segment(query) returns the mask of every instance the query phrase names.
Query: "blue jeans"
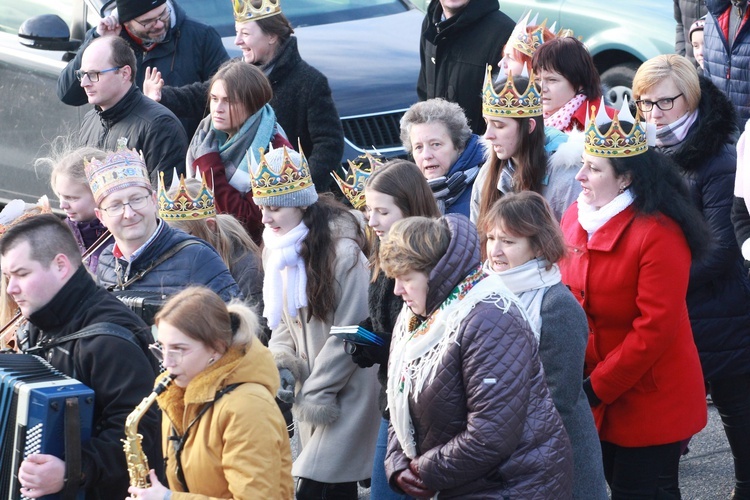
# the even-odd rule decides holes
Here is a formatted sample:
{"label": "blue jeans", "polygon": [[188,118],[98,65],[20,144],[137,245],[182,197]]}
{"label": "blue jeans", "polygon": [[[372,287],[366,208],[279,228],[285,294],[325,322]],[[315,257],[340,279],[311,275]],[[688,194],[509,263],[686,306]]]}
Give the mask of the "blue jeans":
{"label": "blue jeans", "polygon": [[389,421],[382,418],[377,441],[371,480],[371,490],[370,492],[372,500],[406,500],[411,499],[411,497],[397,493],[390,488],[385,472],[384,463],[387,449]]}

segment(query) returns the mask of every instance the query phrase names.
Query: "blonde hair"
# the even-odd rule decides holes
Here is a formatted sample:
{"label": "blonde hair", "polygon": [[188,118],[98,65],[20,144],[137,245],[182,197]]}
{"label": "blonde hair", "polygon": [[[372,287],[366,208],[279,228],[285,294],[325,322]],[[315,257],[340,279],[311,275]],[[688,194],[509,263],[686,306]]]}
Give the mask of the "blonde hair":
{"label": "blonde hair", "polygon": [[234,300],[227,305],[213,290],[200,286],[191,286],[170,298],[154,318],[157,328],[161,321],[165,321],[179,330],[187,336],[223,354],[229,347],[247,347],[261,331],[257,314],[240,300]]}
{"label": "blonde hair", "polygon": [[688,106],[688,111],[692,112],[698,107],[701,97],[700,83],[696,69],[688,59],[676,54],[666,54],[653,57],[642,64],[637,71],[634,77],[632,90],[634,99],[639,100],[642,94],[665,79],[670,78],[685,99]]}
{"label": "blonde hair", "polygon": [[85,173],[84,162],[89,161],[93,159],[102,160],[106,159],[106,152],[100,149],[88,146],[78,148],[74,148],[65,141],[54,146],[57,148],[49,157],[40,158],[35,161],[35,167],[40,167],[50,169],[50,182],[52,189],[56,194],[56,181],[61,175],[76,183],[83,185],[90,190],[89,183]]}
{"label": "blonde hair", "polygon": [[450,241],[450,232],[444,220],[424,217],[409,217],[396,222],[391,227],[385,240],[381,242],[379,253],[381,268],[390,279],[415,271],[421,272],[428,275],[444,255],[448,248]]}

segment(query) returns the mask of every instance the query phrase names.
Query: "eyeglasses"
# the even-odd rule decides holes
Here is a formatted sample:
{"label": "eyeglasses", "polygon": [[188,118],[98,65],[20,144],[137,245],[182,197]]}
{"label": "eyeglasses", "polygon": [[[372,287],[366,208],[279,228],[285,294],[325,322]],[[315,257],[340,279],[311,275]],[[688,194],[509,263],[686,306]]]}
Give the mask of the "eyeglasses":
{"label": "eyeglasses", "polygon": [[129,202],[125,203],[115,203],[106,208],[101,208],[110,216],[117,216],[123,214],[125,209],[125,206],[129,206],[134,211],[141,209],[145,207],[150,196],[149,194],[142,196],[131,198]]}
{"label": "eyeglasses", "polygon": [[169,349],[165,352],[160,344],[157,342],[148,346],[150,351],[158,361],[162,364],[167,361],[173,364],[177,365],[181,363],[183,359],[184,351],[180,349]]}
{"label": "eyeglasses", "polygon": [[645,112],[651,112],[655,104],[660,110],[664,111],[668,111],[672,109],[674,105],[674,101],[680,97],[684,95],[682,93],[670,98],[664,98],[657,101],[639,100],[635,101],[637,106],[640,111]]}
{"label": "eyeglasses", "polygon": [[167,6],[160,16],[155,17],[157,18],[148,19],[141,21],[134,19],[132,19],[146,30],[153,28],[156,23],[160,21],[165,25],[171,14],[171,9]]}
{"label": "eyeglasses", "polygon": [[75,71],[75,75],[78,80],[81,81],[83,80],[84,76],[87,76],[91,82],[98,82],[101,74],[109,72],[116,71],[124,66],[119,67],[115,67],[99,71],[85,71],[79,70]]}

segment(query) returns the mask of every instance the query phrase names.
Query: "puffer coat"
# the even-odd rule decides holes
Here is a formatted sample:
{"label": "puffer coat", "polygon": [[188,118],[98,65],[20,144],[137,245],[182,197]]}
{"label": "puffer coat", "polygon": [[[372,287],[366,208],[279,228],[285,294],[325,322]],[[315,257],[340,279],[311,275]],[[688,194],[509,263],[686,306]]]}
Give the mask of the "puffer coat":
{"label": "puffer coat", "polygon": [[[485,499],[489,498],[562,499],[571,497],[573,469],[570,444],[545,382],[536,340],[519,304],[513,300],[505,310],[493,302],[479,302],[460,324],[455,343],[448,347],[432,381],[425,384],[417,400],[410,398],[410,412],[415,431],[418,474],[429,488],[439,491],[439,498]],[[432,312],[438,309],[460,282],[480,265],[479,240],[476,231],[467,218],[453,213],[444,217],[452,234],[449,249],[429,275],[426,310]],[[409,467],[410,460],[404,453],[391,424],[385,466],[389,482],[394,488],[396,474]],[[497,280],[497,289],[505,288],[498,276],[487,276],[484,280]],[[414,315],[405,306],[398,321]]]}
{"label": "puffer coat", "polygon": [[732,137],[736,132],[734,124],[734,108],[725,96],[707,79],[701,78],[701,98],[698,117],[683,141],[675,147],[659,150],[669,155],[677,163],[690,191],[691,198],[706,220],[712,235],[711,250],[704,259],[692,262],[687,298],[688,308],[695,342],[698,349],[705,379],[709,381],[738,375],[750,372],[750,283],[735,236],[731,216],[737,157]]}

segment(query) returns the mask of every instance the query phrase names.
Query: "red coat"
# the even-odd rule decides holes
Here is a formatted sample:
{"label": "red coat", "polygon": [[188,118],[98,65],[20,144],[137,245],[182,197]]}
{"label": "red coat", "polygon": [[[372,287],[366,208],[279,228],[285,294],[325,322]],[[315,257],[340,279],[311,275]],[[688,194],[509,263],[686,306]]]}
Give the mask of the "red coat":
{"label": "red coat", "polygon": [[[588,125],[588,121],[587,120],[590,115],[592,106],[595,108],[594,113],[596,113],[600,102],[599,100],[594,101],[586,100],[582,104],[574,113],[568,127],[562,131],[567,133],[573,131],[573,130],[584,131]],[[610,118],[614,117],[617,113],[615,109],[605,105],[605,110]]]}
{"label": "red coat", "polygon": [[590,332],[585,359],[585,374],[589,376],[595,393],[603,402],[593,409],[601,440],[628,447],[639,447],[672,443],[688,438],[701,430],[708,422],[702,371],[693,338],[685,299],[691,262],[690,250],[679,226],[673,220],[661,215],[637,215],[632,206],[614,217],[592,235],[591,241],[578,221],[578,205],[576,201],[564,214],[561,224],[570,254],[560,264],[563,279],[586,311]]}

